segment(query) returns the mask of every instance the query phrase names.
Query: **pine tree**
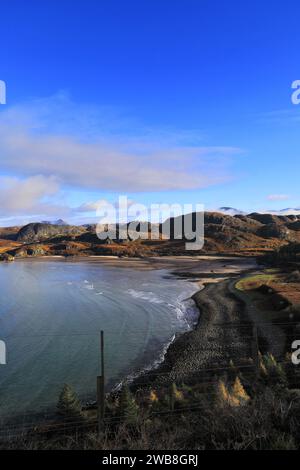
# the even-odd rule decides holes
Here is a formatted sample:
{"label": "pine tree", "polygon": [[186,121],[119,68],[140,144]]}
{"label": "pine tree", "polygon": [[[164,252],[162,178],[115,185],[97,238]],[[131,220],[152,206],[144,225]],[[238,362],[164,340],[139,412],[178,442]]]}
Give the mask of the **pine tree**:
{"label": "pine tree", "polygon": [[82,408],[79,400],[75,392],[72,387],[67,384],[65,384],[59,396],[59,399],[57,405],[57,409],[59,414],[65,418],[78,419],[82,418]]}
{"label": "pine tree", "polygon": [[184,399],[183,393],[180,391],[178,389],[175,383],[172,383],[170,389],[170,406],[173,411],[175,404],[175,403],[179,401],[183,401]]}
{"label": "pine tree", "polygon": [[119,406],[119,411],[121,418],[125,423],[133,425],[136,424],[138,417],[138,407],[131,393],[127,384],[123,386],[120,397]]}
{"label": "pine tree", "polygon": [[228,387],[224,380],[220,380],[217,384],[216,397],[216,402],[219,407],[230,406],[235,407],[240,405],[239,399],[229,392]]}
{"label": "pine tree", "polygon": [[159,399],[158,398],[157,392],[154,390],[152,390],[150,391],[149,400],[151,404],[158,403]]}
{"label": "pine tree", "polygon": [[262,357],[262,362],[264,367],[261,366],[261,378],[269,385],[276,385],[284,387],[288,386],[287,385],[287,377],[285,371],[280,363],[278,363],[272,354],[268,353]]}
{"label": "pine tree", "polygon": [[232,395],[237,399],[238,399],[241,404],[244,404],[250,400],[250,398],[246,391],[245,390],[238,376],[237,376],[234,383],[232,390]]}

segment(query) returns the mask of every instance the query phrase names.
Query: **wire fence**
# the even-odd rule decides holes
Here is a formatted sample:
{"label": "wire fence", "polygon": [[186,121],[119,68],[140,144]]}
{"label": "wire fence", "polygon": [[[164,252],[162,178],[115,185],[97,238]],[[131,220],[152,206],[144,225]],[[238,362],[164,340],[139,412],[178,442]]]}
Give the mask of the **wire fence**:
{"label": "wire fence", "polygon": [[[226,331],[230,328],[234,333],[229,344],[222,344],[222,352],[235,350],[239,351],[241,342],[249,343],[251,354],[239,357],[236,354],[234,362],[196,369],[185,373],[177,380],[177,372],[171,369],[166,371],[156,370],[150,370],[132,377],[132,382],[136,390],[154,389],[158,394],[168,393],[168,385],[164,385],[163,382],[181,385],[185,384],[185,379],[189,380],[190,373],[198,385],[197,394],[201,399],[193,399],[189,405],[181,406],[177,409],[168,409],[161,411],[150,410],[146,417],[167,416],[175,414],[201,411],[206,405],[205,400],[211,398],[213,392],[221,377],[230,373],[242,374],[243,378],[250,381],[256,376],[260,352],[267,353],[269,347],[260,331],[265,327],[274,325],[266,322],[259,322],[254,325],[249,323],[235,324],[218,323],[209,325],[209,327],[218,327]],[[83,419],[66,418],[62,421],[58,420],[52,401],[46,401],[38,403],[45,409],[37,414],[25,410],[22,414],[15,414],[12,421],[8,423],[0,422],[0,440],[4,440],[30,436],[35,437],[51,433],[81,432],[87,430],[96,430],[99,424],[99,418],[91,416]],[[291,360],[285,356],[292,352],[291,345],[298,337],[300,323],[289,321],[274,324],[278,329],[272,337],[272,346],[281,345],[283,340],[285,346],[283,352],[277,359],[277,363],[284,367],[293,366]],[[63,335],[40,334],[36,335],[25,335],[21,337],[80,336],[98,336],[99,332],[93,333],[74,333]],[[111,415],[105,417],[103,422],[108,425],[121,422],[122,415]],[[293,375],[289,380],[289,387],[300,387],[300,374],[298,379],[296,367]],[[96,409],[97,401],[92,405],[83,407],[86,412]],[[12,384],[12,389],[19,390],[28,383],[19,383],[15,388]],[[47,385],[62,386],[61,382],[49,381]],[[6,338],[18,338],[19,336],[10,335]],[[6,388],[0,385],[0,393]],[[81,394],[81,401],[85,399]],[[200,345],[197,351],[201,351]],[[222,358],[225,362],[228,358]],[[202,351],[208,352],[207,348]]]}

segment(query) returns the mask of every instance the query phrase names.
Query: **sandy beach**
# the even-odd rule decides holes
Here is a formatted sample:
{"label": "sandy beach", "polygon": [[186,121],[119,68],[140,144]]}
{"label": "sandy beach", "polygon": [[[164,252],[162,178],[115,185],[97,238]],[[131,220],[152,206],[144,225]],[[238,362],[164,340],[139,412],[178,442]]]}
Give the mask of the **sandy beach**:
{"label": "sandy beach", "polygon": [[52,256],[46,256],[22,258],[16,258],[14,262],[23,261],[33,261],[42,262],[52,260],[60,262],[72,262],[99,263],[113,267],[124,268],[129,268],[139,270],[149,270],[153,269],[162,270],[167,270],[179,277],[184,279],[188,279],[194,282],[198,282],[202,285],[205,283],[218,282],[245,271],[257,267],[255,259],[244,257],[222,256],[214,256],[205,255],[196,257],[186,256],[151,257],[143,258],[133,258],[127,257],[121,258],[117,256],[78,256],[74,257]]}

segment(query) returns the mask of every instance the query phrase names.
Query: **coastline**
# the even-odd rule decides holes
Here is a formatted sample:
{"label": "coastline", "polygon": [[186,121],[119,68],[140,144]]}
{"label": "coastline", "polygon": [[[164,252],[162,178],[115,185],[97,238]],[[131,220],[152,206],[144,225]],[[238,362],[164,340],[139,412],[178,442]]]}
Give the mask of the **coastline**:
{"label": "coastline", "polygon": [[[175,278],[195,283],[195,293],[191,298],[198,309],[198,320],[193,322],[188,330],[182,333],[176,333],[159,353],[159,357],[154,358],[151,364],[145,364],[145,368],[135,371],[124,378],[122,382],[132,378],[132,387],[146,380],[152,383],[157,383],[157,373],[162,373],[166,375],[166,381],[180,380],[184,376],[183,371],[187,368],[177,359],[187,354],[193,344],[205,343],[204,339],[198,333],[196,339],[193,333],[202,331],[203,321],[205,314],[201,300],[203,293],[210,289],[214,292],[220,285],[248,270],[257,267],[254,259],[240,257],[220,256],[216,257],[204,255],[192,257],[181,256],[163,257],[155,257],[143,259],[135,258],[95,257],[78,257],[74,258],[54,257],[36,257],[16,259],[16,262],[44,262],[51,261],[61,263],[89,263],[121,268],[129,268],[138,270],[165,270],[164,278],[169,279]],[[193,376],[193,370],[188,370],[189,374]],[[206,363],[212,364],[212,357]],[[201,364],[205,367],[205,361],[201,360]],[[113,383],[109,391],[114,391]]]}
{"label": "coastline", "polygon": [[140,270],[165,269],[183,279],[188,279],[195,282],[198,280],[204,282],[217,282],[217,274],[224,278],[229,275],[249,269],[256,265],[254,259],[249,257],[225,255],[199,255],[194,257],[188,256],[155,256],[142,258],[132,257],[125,257],[121,258],[113,255],[103,256],[81,256],[67,257],[60,255],[54,255],[50,256],[19,257],[14,259],[13,263],[26,262],[42,262],[53,261],[73,263],[81,262],[88,263],[101,263],[112,267],[133,268]]}
{"label": "coastline", "polygon": [[[208,327],[207,322],[205,322],[205,311],[207,307],[205,300],[207,289],[212,297],[214,294],[214,290],[218,291],[220,285],[239,276],[243,273],[257,269],[256,259],[247,257],[202,255],[193,257],[187,256],[152,257],[146,258],[121,258],[113,256],[66,257],[60,256],[46,256],[22,258],[16,259],[15,262],[42,262],[53,261],[58,262],[98,264],[126,269],[147,270],[167,270],[166,278],[174,278],[197,284],[197,290],[190,298],[195,302],[195,307],[198,311],[198,317],[186,332],[180,333],[176,333],[165,346],[162,354],[149,365],[145,365],[145,368],[131,373],[123,379],[123,382],[127,380],[133,384],[137,378],[140,382],[145,374],[149,380],[149,374],[156,372],[164,372],[169,369],[174,357],[177,356],[177,349],[181,354],[185,344],[189,344],[194,332],[202,328],[204,329]],[[218,302],[222,304],[222,299]],[[223,296],[224,292],[219,294]],[[208,310],[212,310],[211,306]]]}
{"label": "coastline", "polygon": [[[226,351],[228,343],[239,340],[239,352],[242,356],[242,360],[246,357],[251,355],[251,349],[243,337],[236,338],[237,332],[228,328],[225,335],[221,324],[226,319],[228,326],[233,323],[241,325],[248,322],[246,310],[242,302],[233,297],[229,287],[232,280],[237,279],[242,275],[257,269],[256,261],[251,267],[247,264],[242,269],[231,272],[226,271],[222,277],[218,274],[207,276],[212,273],[201,273],[201,281],[197,273],[173,271],[171,274],[178,278],[198,283],[202,287],[192,297],[199,314],[198,319],[193,328],[183,333],[175,335],[165,349],[165,353],[161,362],[156,364],[151,370],[147,369],[143,371],[129,383],[134,390],[144,386],[167,386],[174,382],[183,382],[187,385],[203,381],[204,370],[211,369],[213,374],[213,368],[217,369],[222,363],[227,366],[232,359],[237,359],[236,351]],[[227,304],[226,309],[222,308],[223,301]]]}

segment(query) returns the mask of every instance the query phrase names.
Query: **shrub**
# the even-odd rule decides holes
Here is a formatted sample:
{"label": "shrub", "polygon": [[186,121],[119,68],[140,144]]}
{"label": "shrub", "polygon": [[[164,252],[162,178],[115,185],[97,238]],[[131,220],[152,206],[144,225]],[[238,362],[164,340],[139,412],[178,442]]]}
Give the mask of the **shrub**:
{"label": "shrub", "polygon": [[75,392],[69,384],[65,384],[59,396],[59,399],[57,405],[57,410],[59,414],[65,418],[77,419],[83,417],[81,404]]}
{"label": "shrub", "polygon": [[239,378],[240,377],[236,377],[232,390],[232,394],[239,402],[241,404],[247,403],[250,399],[249,395],[248,395],[243,386]]}
{"label": "shrub", "polygon": [[138,419],[138,407],[132,394],[131,393],[127,384],[125,384],[122,389],[119,402],[119,410],[120,419],[124,422],[128,424],[135,425]]}
{"label": "shrub", "polygon": [[227,385],[225,384],[224,380],[219,380],[218,384],[217,385],[217,398],[216,403],[218,407],[231,406],[239,406],[240,403],[238,398],[233,395],[229,390]]}

